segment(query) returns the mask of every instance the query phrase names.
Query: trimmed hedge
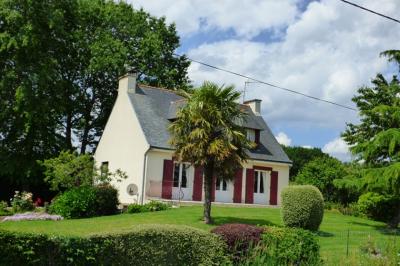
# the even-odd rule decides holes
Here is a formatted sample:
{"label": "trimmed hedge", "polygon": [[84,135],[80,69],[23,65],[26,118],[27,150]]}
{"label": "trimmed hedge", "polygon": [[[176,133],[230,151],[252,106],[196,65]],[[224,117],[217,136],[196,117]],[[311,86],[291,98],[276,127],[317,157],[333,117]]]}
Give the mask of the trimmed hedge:
{"label": "trimmed hedge", "polygon": [[316,239],[312,233],[303,229],[289,228],[267,227],[263,234],[258,246],[254,248],[252,256],[247,259],[245,264],[250,265],[318,265],[322,264],[319,251],[320,247]]}
{"label": "trimmed hedge", "polygon": [[282,216],[283,222],[286,226],[291,227],[296,227],[311,230],[318,230],[323,218],[324,208],[324,202],[323,197],[320,191],[315,186],[307,185],[302,186],[291,186],[287,187],[283,190],[281,194],[282,201]]}
{"label": "trimmed hedge", "polygon": [[134,229],[133,231],[121,234],[92,236],[86,238],[53,236],[38,234],[28,234],[0,231],[0,265],[128,265],[219,265],[229,263],[229,259],[225,255],[226,244],[215,235],[201,230],[183,226],[153,225],[146,225]]}
{"label": "trimmed hedge", "polygon": [[50,206],[49,211],[51,213],[57,214],[67,219],[74,218],[83,218],[96,216],[109,215],[115,214],[117,211],[117,205],[119,204],[118,197],[118,191],[110,185],[103,185],[94,187],[84,186],[71,189],[56,197]]}

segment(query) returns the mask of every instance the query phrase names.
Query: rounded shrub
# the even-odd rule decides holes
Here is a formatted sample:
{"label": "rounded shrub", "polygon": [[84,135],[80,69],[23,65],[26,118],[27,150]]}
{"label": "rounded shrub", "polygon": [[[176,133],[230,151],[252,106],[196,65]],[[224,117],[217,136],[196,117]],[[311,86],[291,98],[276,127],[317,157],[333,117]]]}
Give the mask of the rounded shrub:
{"label": "rounded shrub", "polygon": [[359,212],[364,215],[371,219],[379,221],[388,222],[396,215],[397,210],[400,205],[400,198],[390,195],[385,195],[372,192],[368,192],[360,196],[357,205]]}
{"label": "rounded shrub", "polygon": [[71,189],[56,197],[49,208],[49,212],[57,214],[67,219],[74,218],[80,218],[116,214],[118,203],[118,193],[116,189],[111,186],[102,185],[97,187],[85,186]]}
{"label": "rounded shrub", "polygon": [[296,227],[311,230],[318,230],[323,218],[324,206],[324,202],[323,197],[320,191],[316,187],[308,185],[302,186],[291,186],[287,187],[283,190],[281,194],[282,204],[282,216],[283,222],[286,226],[291,227]]}
{"label": "rounded shrub", "polygon": [[136,226],[132,231],[119,234],[105,235],[96,235],[85,237],[52,236],[40,234],[31,234],[0,231],[0,265],[145,265],[229,265],[229,259],[225,256],[226,245],[220,238],[208,232],[198,229],[183,226],[153,225]]}

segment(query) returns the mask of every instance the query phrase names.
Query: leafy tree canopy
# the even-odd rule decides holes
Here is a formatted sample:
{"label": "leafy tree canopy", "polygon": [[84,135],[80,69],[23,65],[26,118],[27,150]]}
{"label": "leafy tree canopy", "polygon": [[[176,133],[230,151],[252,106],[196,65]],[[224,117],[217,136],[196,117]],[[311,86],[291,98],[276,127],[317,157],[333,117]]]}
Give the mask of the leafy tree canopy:
{"label": "leafy tree canopy", "polygon": [[314,185],[320,190],[324,197],[324,199],[328,201],[339,202],[346,204],[353,201],[357,200],[354,190],[342,188],[334,187],[334,179],[341,179],[347,176],[349,172],[349,167],[338,160],[334,158],[327,156],[318,158],[314,159],[306,164],[304,166],[299,172],[295,179],[297,184],[310,185]]}
{"label": "leafy tree canopy", "polygon": [[117,95],[118,77],[126,73],[128,69],[136,69],[139,81],[152,85],[174,88],[188,88],[187,68],[190,62],[184,57],[175,57],[173,53],[179,45],[179,41],[174,24],[167,25],[164,18],[156,18],[141,10],[136,10],[130,5],[122,1],[98,0],[37,1],[29,0],[0,0],[0,158],[0,176],[14,185],[28,186],[41,181],[41,170],[36,161],[56,156],[61,151],[79,149],[81,154],[93,150],[96,146]]}
{"label": "leafy tree canopy", "polygon": [[321,149],[319,148],[306,148],[298,146],[282,146],[285,152],[292,161],[293,163],[292,167],[290,169],[290,181],[296,181],[295,177],[299,174],[298,173],[303,167],[305,165],[309,162],[316,158],[324,158],[330,156],[324,153],[323,153]]}

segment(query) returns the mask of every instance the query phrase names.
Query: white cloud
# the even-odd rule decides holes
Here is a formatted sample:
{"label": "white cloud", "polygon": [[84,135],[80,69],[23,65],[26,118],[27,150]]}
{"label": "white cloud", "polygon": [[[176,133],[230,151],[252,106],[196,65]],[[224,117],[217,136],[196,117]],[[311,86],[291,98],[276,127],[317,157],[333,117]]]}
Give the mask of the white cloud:
{"label": "white cloud", "polygon": [[259,33],[268,28],[284,27],[294,20],[298,13],[295,0],[221,0],[217,1],[213,0],[143,0],[130,0],[134,7],[142,7],[147,11],[156,16],[165,16],[168,23],[175,22],[179,33],[185,36],[202,30],[206,31],[211,29],[224,30],[233,30],[237,36],[248,38],[258,35]]}
{"label": "white cloud", "polygon": [[[386,19],[355,8],[336,0],[324,0],[309,2],[305,11],[301,15],[296,5],[301,1],[293,0],[272,1],[253,0],[245,1],[223,0],[219,1],[209,0],[131,0],[136,7],[142,6],[153,15],[160,16],[165,15],[168,22],[176,22],[178,31],[181,36],[188,37],[195,33],[201,32],[206,33],[215,30],[231,30],[235,33],[230,39],[217,42],[205,38],[202,44],[186,52],[191,58],[244,74],[307,94],[352,106],[351,99],[358,87],[368,84],[377,72],[386,72],[388,65],[385,59],[379,57],[379,53],[388,49],[395,49],[400,37],[400,27]],[[262,114],[270,126],[277,128],[288,125],[294,128],[320,129],[325,128],[338,133],[342,131],[346,122],[356,122],[358,118],[356,112],[319,102],[259,84],[249,84],[245,98],[262,98]],[[221,84],[234,84],[238,90],[243,90],[245,79],[192,63],[189,69],[189,76],[196,85],[207,79]],[[396,18],[400,12],[400,1],[396,0],[375,1],[371,0],[357,0],[357,3]],[[251,38],[263,32],[279,32],[282,37],[280,41],[270,42],[255,41]]]}
{"label": "white cloud", "polygon": [[[367,85],[377,72],[383,72],[388,66],[384,58],[378,57],[381,51],[391,49],[400,37],[400,28],[389,21],[355,9],[335,0],[323,0],[310,3],[306,11],[294,22],[290,24],[282,41],[265,43],[242,39],[228,40],[204,44],[188,51],[189,57],[282,86],[321,98],[352,106],[351,99],[360,86]],[[250,84],[246,93],[246,98],[262,98],[262,114],[271,125],[280,125],[287,124],[309,128],[328,128],[340,132],[344,127],[346,122],[356,122],[358,118],[356,112],[298,96],[273,88],[258,84]],[[234,84],[241,91],[244,86],[244,79],[193,63],[189,70],[190,77],[197,85],[206,79],[219,83]],[[383,1],[378,5],[371,0],[360,3],[393,16],[400,11],[400,1]]]}
{"label": "white cloud", "polygon": [[275,137],[277,140],[281,145],[290,146],[292,141],[284,132],[279,132]]}
{"label": "white cloud", "polygon": [[324,145],[322,149],[323,152],[330,154],[330,155],[339,159],[343,161],[350,161],[351,157],[351,154],[350,154],[348,145],[346,144],[342,138],[336,138]]}

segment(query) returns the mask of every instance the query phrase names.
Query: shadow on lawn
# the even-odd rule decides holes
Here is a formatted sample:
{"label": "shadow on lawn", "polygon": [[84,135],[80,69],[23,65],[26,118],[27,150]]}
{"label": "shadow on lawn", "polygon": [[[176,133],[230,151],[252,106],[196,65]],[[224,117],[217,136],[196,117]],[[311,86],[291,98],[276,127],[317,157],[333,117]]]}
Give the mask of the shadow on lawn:
{"label": "shadow on lawn", "polygon": [[264,226],[276,226],[278,225],[267,220],[259,219],[252,219],[235,217],[231,217],[227,216],[229,217],[213,217],[213,224],[215,225],[219,225],[231,223],[235,223],[250,224]]}
{"label": "shadow on lawn", "polygon": [[316,234],[317,235],[321,237],[332,237],[335,235],[333,234],[328,232],[322,231],[317,231]]}
{"label": "shadow on lawn", "polygon": [[351,224],[363,226],[373,227],[374,229],[382,234],[387,235],[396,236],[400,236],[400,228],[394,229],[390,228],[385,225],[372,225],[367,223],[359,222],[350,222]]}

